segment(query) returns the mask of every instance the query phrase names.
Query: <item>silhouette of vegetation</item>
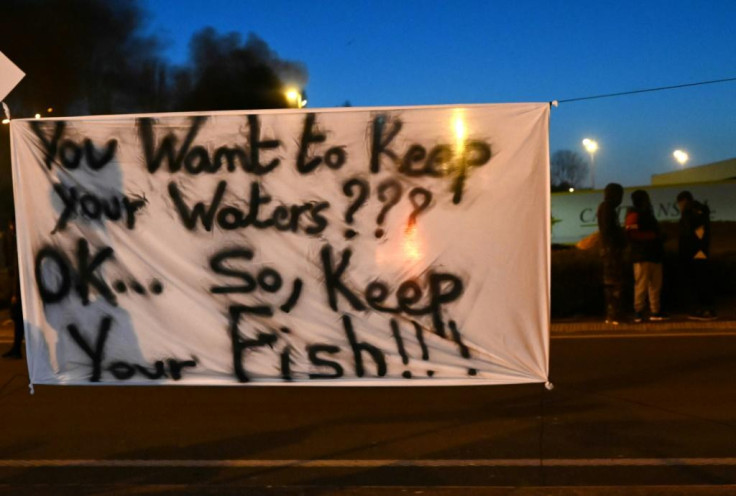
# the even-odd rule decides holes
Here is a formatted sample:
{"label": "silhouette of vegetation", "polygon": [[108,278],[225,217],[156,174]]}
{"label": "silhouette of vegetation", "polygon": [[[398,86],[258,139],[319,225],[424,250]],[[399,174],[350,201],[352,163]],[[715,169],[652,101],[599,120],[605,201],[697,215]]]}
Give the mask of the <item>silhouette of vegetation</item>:
{"label": "silhouette of vegetation", "polygon": [[190,61],[188,66],[174,70],[176,86],[174,107],[178,110],[213,110],[236,109],[281,108],[288,106],[282,81],[298,82],[300,88],[306,81],[306,70],[303,64],[280,59],[262,39],[251,33],[243,44],[240,33],[218,34],[213,28],[209,27],[194,34],[190,42]]}
{"label": "silhouette of vegetation", "polygon": [[570,188],[580,188],[588,174],[588,163],[581,155],[576,152],[569,150],[560,150],[553,153],[550,163],[550,170],[551,188],[553,192],[566,191]]}
{"label": "silhouette of vegetation", "polygon": [[[3,53],[27,74],[6,99],[14,117],[30,117],[37,113],[48,116],[109,114],[172,111],[275,108],[288,107],[283,88],[288,84],[303,88],[307,83],[307,70],[302,63],[284,60],[271,50],[266,42],[254,34],[249,34],[244,42],[240,33],[219,34],[213,27],[206,27],[191,37],[189,61],[181,66],[173,66],[163,55],[163,43],[157,35],[145,33],[146,14],[139,0],[3,0],[0,15]],[[12,208],[8,126],[0,126],[0,217],[7,216]]]}

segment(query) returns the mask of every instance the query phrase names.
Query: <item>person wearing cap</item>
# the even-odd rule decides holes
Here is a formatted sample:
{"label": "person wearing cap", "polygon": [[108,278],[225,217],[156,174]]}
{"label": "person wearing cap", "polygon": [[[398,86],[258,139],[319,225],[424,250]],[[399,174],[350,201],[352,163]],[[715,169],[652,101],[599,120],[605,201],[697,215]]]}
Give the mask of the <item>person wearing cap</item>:
{"label": "person wearing cap", "polygon": [[640,189],[633,192],[631,196],[633,207],[628,209],[625,220],[625,228],[630,247],[630,254],[634,272],[634,307],[635,313],[634,322],[642,322],[648,298],[650,312],[649,319],[653,321],[667,320],[668,316],[661,312],[661,294],[663,275],[664,248],[663,237],[659,224],[655,217],[649,196],[646,191]]}
{"label": "person wearing cap", "polygon": [[597,219],[601,243],[600,252],[603,264],[603,280],[606,305],[606,323],[615,325],[619,324],[621,317],[621,303],[623,283],[623,270],[624,266],[623,255],[626,244],[625,232],[620,224],[617,209],[621,204],[623,196],[623,189],[621,185],[616,183],[609,183],[604,189],[604,200],[599,206],[597,212]]}
{"label": "person wearing cap", "polygon": [[715,299],[712,278],[710,272],[710,211],[708,206],[695,200],[689,191],[682,191],[677,196],[677,204],[680,211],[678,252],[680,264],[691,301],[695,305],[695,309],[688,317],[694,320],[712,320],[716,319],[714,308]]}

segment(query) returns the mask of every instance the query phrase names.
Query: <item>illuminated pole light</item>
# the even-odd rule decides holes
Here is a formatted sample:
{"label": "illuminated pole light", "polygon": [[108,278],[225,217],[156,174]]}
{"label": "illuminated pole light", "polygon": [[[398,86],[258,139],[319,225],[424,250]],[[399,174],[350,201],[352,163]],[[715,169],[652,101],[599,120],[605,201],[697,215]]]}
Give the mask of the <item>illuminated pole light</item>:
{"label": "illuminated pole light", "polygon": [[574,187],[570,187],[569,190],[570,193],[573,193],[575,191]]}
{"label": "illuminated pole light", "polygon": [[675,159],[680,165],[680,166],[684,166],[685,164],[689,159],[689,155],[685,151],[678,149],[673,152],[673,156]]}
{"label": "illuminated pole light", "polygon": [[299,93],[294,89],[290,89],[285,92],[285,93],[287,100],[290,102],[296,103],[299,99]]}
{"label": "illuminated pole light", "polygon": [[41,114],[40,113],[36,113],[34,117],[37,119],[41,118]]}
{"label": "illuminated pole light", "polygon": [[288,102],[295,107],[300,109],[306,106],[307,100],[302,98],[302,95],[297,89],[291,88],[284,92]]}
{"label": "illuminated pole light", "polygon": [[599,148],[598,143],[594,140],[586,138],[582,142],[583,146],[589,154],[591,159],[591,183],[592,189],[595,189],[595,154]]}

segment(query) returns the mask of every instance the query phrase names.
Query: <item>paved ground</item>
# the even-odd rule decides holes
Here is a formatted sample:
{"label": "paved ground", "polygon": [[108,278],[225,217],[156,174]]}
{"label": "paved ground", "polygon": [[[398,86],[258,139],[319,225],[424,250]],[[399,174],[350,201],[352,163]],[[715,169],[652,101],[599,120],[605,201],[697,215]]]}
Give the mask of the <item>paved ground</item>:
{"label": "paved ground", "polygon": [[[0,494],[351,494],[501,495],[736,494],[736,331],[731,321],[704,325],[682,321],[648,327],[566,323],[554,325],[551,349],[551,378],[556,387],[548,392],[540,385],[443,388],[339,388],[37,387],[35,396],[28,395],[25,361],[0,360]],[[0,332],[0,348],[10,336],[7,327]]]}

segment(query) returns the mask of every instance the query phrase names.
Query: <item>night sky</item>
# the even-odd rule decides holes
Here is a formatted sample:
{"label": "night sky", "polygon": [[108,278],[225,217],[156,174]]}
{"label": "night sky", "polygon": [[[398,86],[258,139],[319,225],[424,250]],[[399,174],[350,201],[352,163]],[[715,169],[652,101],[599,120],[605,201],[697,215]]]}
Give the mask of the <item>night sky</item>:
{"label": "night sky", "polygon": [[[733,34],[736,6],[734,0],[581,2],[575,1],[365,1],[207,0],[148,1],[149,27],[169,42],[166,53],[174,62],[185,63],[190,35],[209,24],[221,32],[257,33],[280,57],[305,63],[310,75],[306,88],[309,108],[341,106],[347,99],[354,106],[414,105],[545,101],[717,79],[736,77],[736,38]],[[552,110],[550,150],[572,149],[587,157],[580,141],[587,136],[598,140],[596,187],[613,180],[628,185],[649,184],[651,174],[672,171],[678,167],[671,154],[678,147],[690,153],[688,167],[736,157],[736,82],[566,104]]]}

